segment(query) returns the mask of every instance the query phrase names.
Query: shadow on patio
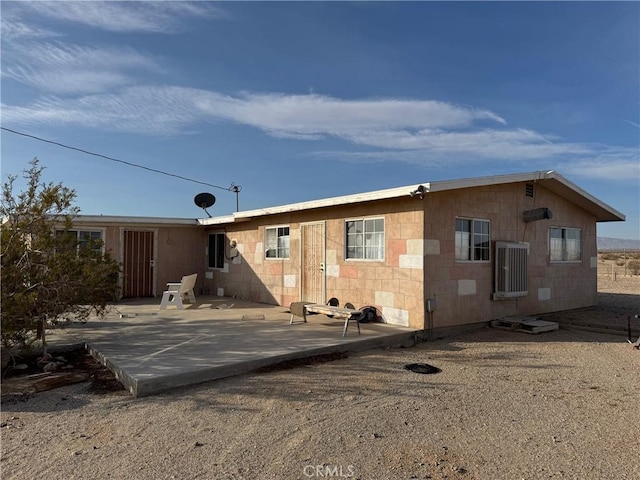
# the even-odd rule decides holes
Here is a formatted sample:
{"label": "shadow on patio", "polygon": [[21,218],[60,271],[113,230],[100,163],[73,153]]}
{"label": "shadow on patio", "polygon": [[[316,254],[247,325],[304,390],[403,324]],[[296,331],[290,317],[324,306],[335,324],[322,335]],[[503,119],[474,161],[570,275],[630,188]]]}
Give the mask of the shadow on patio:
{"label": "shadow on patio", "polygon": [[412,344],[415,338],[415,330],[381,323],[361,324],[362,335],[358,335],[355,326],[350,326],[346,337],[342,336],[343,321],[332,319],[322,315],[310,316],[308,323],[289,325],[290,314],[287,307],[267,305],[220,297],[198,297],[197,303],[180,310],[173,308],[160,311],[157,299],[138,299],[119,303],[113,306],[105,317],[84,323],[74,324],[50,336],[51,344],[84,344],[94,356],[115,373],[117,377],[134,396],[144,396],[163,391],[241,374],[289,360],[321,355],[359,351],[389,345]]}

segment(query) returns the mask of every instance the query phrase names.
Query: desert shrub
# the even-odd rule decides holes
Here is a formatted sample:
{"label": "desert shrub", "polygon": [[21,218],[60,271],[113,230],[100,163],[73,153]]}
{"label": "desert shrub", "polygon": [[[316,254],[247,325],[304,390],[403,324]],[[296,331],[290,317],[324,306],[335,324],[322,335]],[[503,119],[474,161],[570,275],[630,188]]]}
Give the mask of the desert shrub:
{"label": "desert shrub", "polygon": [[629,271],[632,275],[640,275],[640,260],[635,259],[631,259],[627,264],[627,267]]}
{"label": "desert shrub", "polygon": [[607,261],[617,260],[621,258],[621,254],[616,252],[606,252],[601,255],[601,259]]}
{"label": "desert shrub", "polygon": [[1,192],[0,213],[3,221],[0,227],[0,257],[1,309],[0,313],[2,342],[5,346],[22,347],[39,338],[46,349],[45,328],[70,318],[85,319],[92,313],[104,313],[108,301],[113,301],[118,295],[118,284],[119,264],[108,255],[101,252],[101,243],[91,240],[84,243],[82,239],[68,233],[73,227],[73,219],[79,210],[72,205],[76,195],[75,191],[59,184],[41,182],[43,168],[34,158],[29,169],[23,173],[28,185],[24,191],[17,193],[13,189],[16,176],[10,174]]}

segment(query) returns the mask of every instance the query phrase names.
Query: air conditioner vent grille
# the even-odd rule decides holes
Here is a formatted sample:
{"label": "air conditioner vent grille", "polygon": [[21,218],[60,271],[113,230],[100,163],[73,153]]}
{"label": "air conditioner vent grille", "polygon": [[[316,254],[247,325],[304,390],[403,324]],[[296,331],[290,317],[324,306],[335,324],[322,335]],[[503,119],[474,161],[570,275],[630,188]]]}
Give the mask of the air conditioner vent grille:
{"label": "air conditioner vent grille", "polygon": [[527,260],[528,248],[526,244],[507,242],[496,242],[495,253],[495,268],[494,291],[494,298],[514,298],[523,297],[528,294],[527,287]]}

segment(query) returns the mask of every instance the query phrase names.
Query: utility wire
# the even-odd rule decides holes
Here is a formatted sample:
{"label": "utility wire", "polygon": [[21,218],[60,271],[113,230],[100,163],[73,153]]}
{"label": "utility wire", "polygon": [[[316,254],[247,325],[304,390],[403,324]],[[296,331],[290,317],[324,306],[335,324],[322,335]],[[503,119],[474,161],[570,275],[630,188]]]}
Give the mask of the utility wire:
{"label": "utility wire", "polygon": [[230,187],[223,187],[194,179],[152,168],[126,161],[118,159],[97,153],[92,152],[79,148],[70,146],[50,140],[39,137],[14,130],[4,127],[0,127],[0,129],[19,135],[72,150],[78,151],[90,155],[106,159],[115,162],[124,164],[129,166],[143,169],[152,172],[172,177],[191,182],[200,184],[219,189],[238,193],[241,187],[232,183]]}

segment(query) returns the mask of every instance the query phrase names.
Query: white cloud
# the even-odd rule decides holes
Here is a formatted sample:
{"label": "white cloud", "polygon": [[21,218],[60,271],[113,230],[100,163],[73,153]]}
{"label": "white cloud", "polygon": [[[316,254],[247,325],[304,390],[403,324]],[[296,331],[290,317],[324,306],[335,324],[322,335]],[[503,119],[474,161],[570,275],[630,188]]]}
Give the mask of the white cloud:
{"label": "white cloud", "polygon": [[625,150],[615,149],[595,154],[592,158],[561,165],[558,169],[569,174],[581,177],[604,180],[623,181],[627,181],[631,180],[637,184],[640,174],[640,154],[637,149],[629,149]]}
{"label": "white cloud", "polygon": [[185,22],[187,18],[223,16],[222,10],[207,2],[130,2],[110,1],[106,2],[84,1],[39,1],[35,2],[21,2],[21,7],[27,9],[33,14],[37,14],[64,21],[83,24],[92,27],[117,32],[143,32],[166,33],[186,28]]}
{"label": "white cloud", "polygon": [[[87,95],[74,99],[55,97],[44,98],[29,106],[3,106],[3,119],[6,124],[33,124],[44,123],[73,125],[134,133],[166,135],[183,133],[216,121],[226,121],[254,127],[273,137],[315,142],[328,138],[336,138],[370,151],[317,152],[317,154],[349,161],[397,161],[428,165],[440,165],[467,162],[505,162],[525,164],[536,161],[547,166],[552,162],[568,162],[561,170],[605,178],[626,177],[638,161],[637,150],[565,141],[527,129],[506,129],[504,120],[496,113],[441,102],[405,99],[345,100],[319,95],[294,95],[259,93],[246,93],[234,96],[194,88],[145,86],[121,88],[116,93]],[[496,128],[479,128],[475,123],[488,121],[495,123]]]}
{"label": "white cloud", "polygon": [[[485,156],[491,156],[506,146],[524,153],[534,144],[538,150],[543,149],[549,153],[559,148],[549,138],[529,130],[522,129],[508,130],[484,129],[476,131],[446,131],[442,129],[426,129],[413,132],[406,130],[374,130],[360,131],[355,134],[344,136],[354,143],[368,146],[391,149],[408,150],[424,150],[454,152],[473,152],[478,155]],[[565,145],[563,150],[569,147]]]}
{"label": "white cloud", "polygon": [[[259,128],[271,135],[285,138],[318,139],[328,135],[353,140],[360,137],[366,139],[367,132],[395,132],[399,129],[462,127],[470,126],[475,119],[489,119],[504,123],[501,118],[489,111],[472,109],[434,101],[396,100],[366,100],[362,101],[344,100],[314,95],[246,94],[234,97],[204,90],[179,87],[160,87],[146,86],[124,88],[113,94],[91,95],[75,99],[52,98],[45,102],[36,103],[26,109],[38,110],[44,108],[52,112],[58,109],[62,112],[67,112],[71,109],[82,113],[82,117],[93,115],[101,117],[100,124],[107,128],[120,130],[123,126],[118,118],[118,110],[124,117],[129,109],[142,113],[135,117],[141,123],[129,125],[137,132],[156,133],[166,133],[179,126],[198,123],[207,120],[221,119]],[[160,118],[149,125],[145,118],[151,111]],[[109,112],[113,123],[104,123],[104,111]],[[64,113],[62,121],[71,121]],[[180,118],[179,122],[174,122],[173,118]],[[361,143],[371,143],[363,139]],[[119,111],[125,104],[127,108]]]}
{"label": "white cloud", "polygon": [[4,14],[0,22],[0,29],[2,33],[2,41],[4,42],[13,41],[17,39],[23,39],[27,38],[34,39],[39,38],[56,37],[60,35],[50,30],[37,27],[37,26],[25,23],[18,20],[13,20],[5,15]]}
{"label": "white cloud", "polygon": [[356,134],[361,131],[406,128],[410,129],[427,128],[462,127],[471,125],[474,120],[489,120],[505,124],[502,118],[490,111],[474,109],[436,101],[387,99],[367,100],[343,100],[320,95],[246,94],[233,98],[212,93],[203,95],[202,109],[214,116],[223,116],[240,123],[252,125],[270,132],[292,135],[333,135],[342,136],[349,133]]}
{"label": "white cloud", "polygon": [[[2,37],[3,43],[2,76],[35,88],[42,92],[68,95],[104,92],[140,82],[140,78],[132,76],[137,69],[157,73],[161,70],[154,58],[129,48],[103,47],[76,45],[68,42],[69,34],[62,34],[52,31],[56,22],[47,21],[46,28],[39,27],[39,22],[55,19],[113,31],[134,31],[168,33],[188,28],[194,18],[222,16],[222,11],[208,2],[118,2],[37,1],[33,2],[6,2],[2,10]],[[66,40],[50,41],[55,38]]]}
{"label": "white cloud", "polygon": [[129,77],[129,72],[136,70],[160,71],[160,68],[154,60],[129,48],[100,49],[66,44],[60,42],[22,44],[12,45],[6,52],[3,76],[7,77],[36,88],[41,91],[63,94],[77,94],[101,92],[134,82]]}

